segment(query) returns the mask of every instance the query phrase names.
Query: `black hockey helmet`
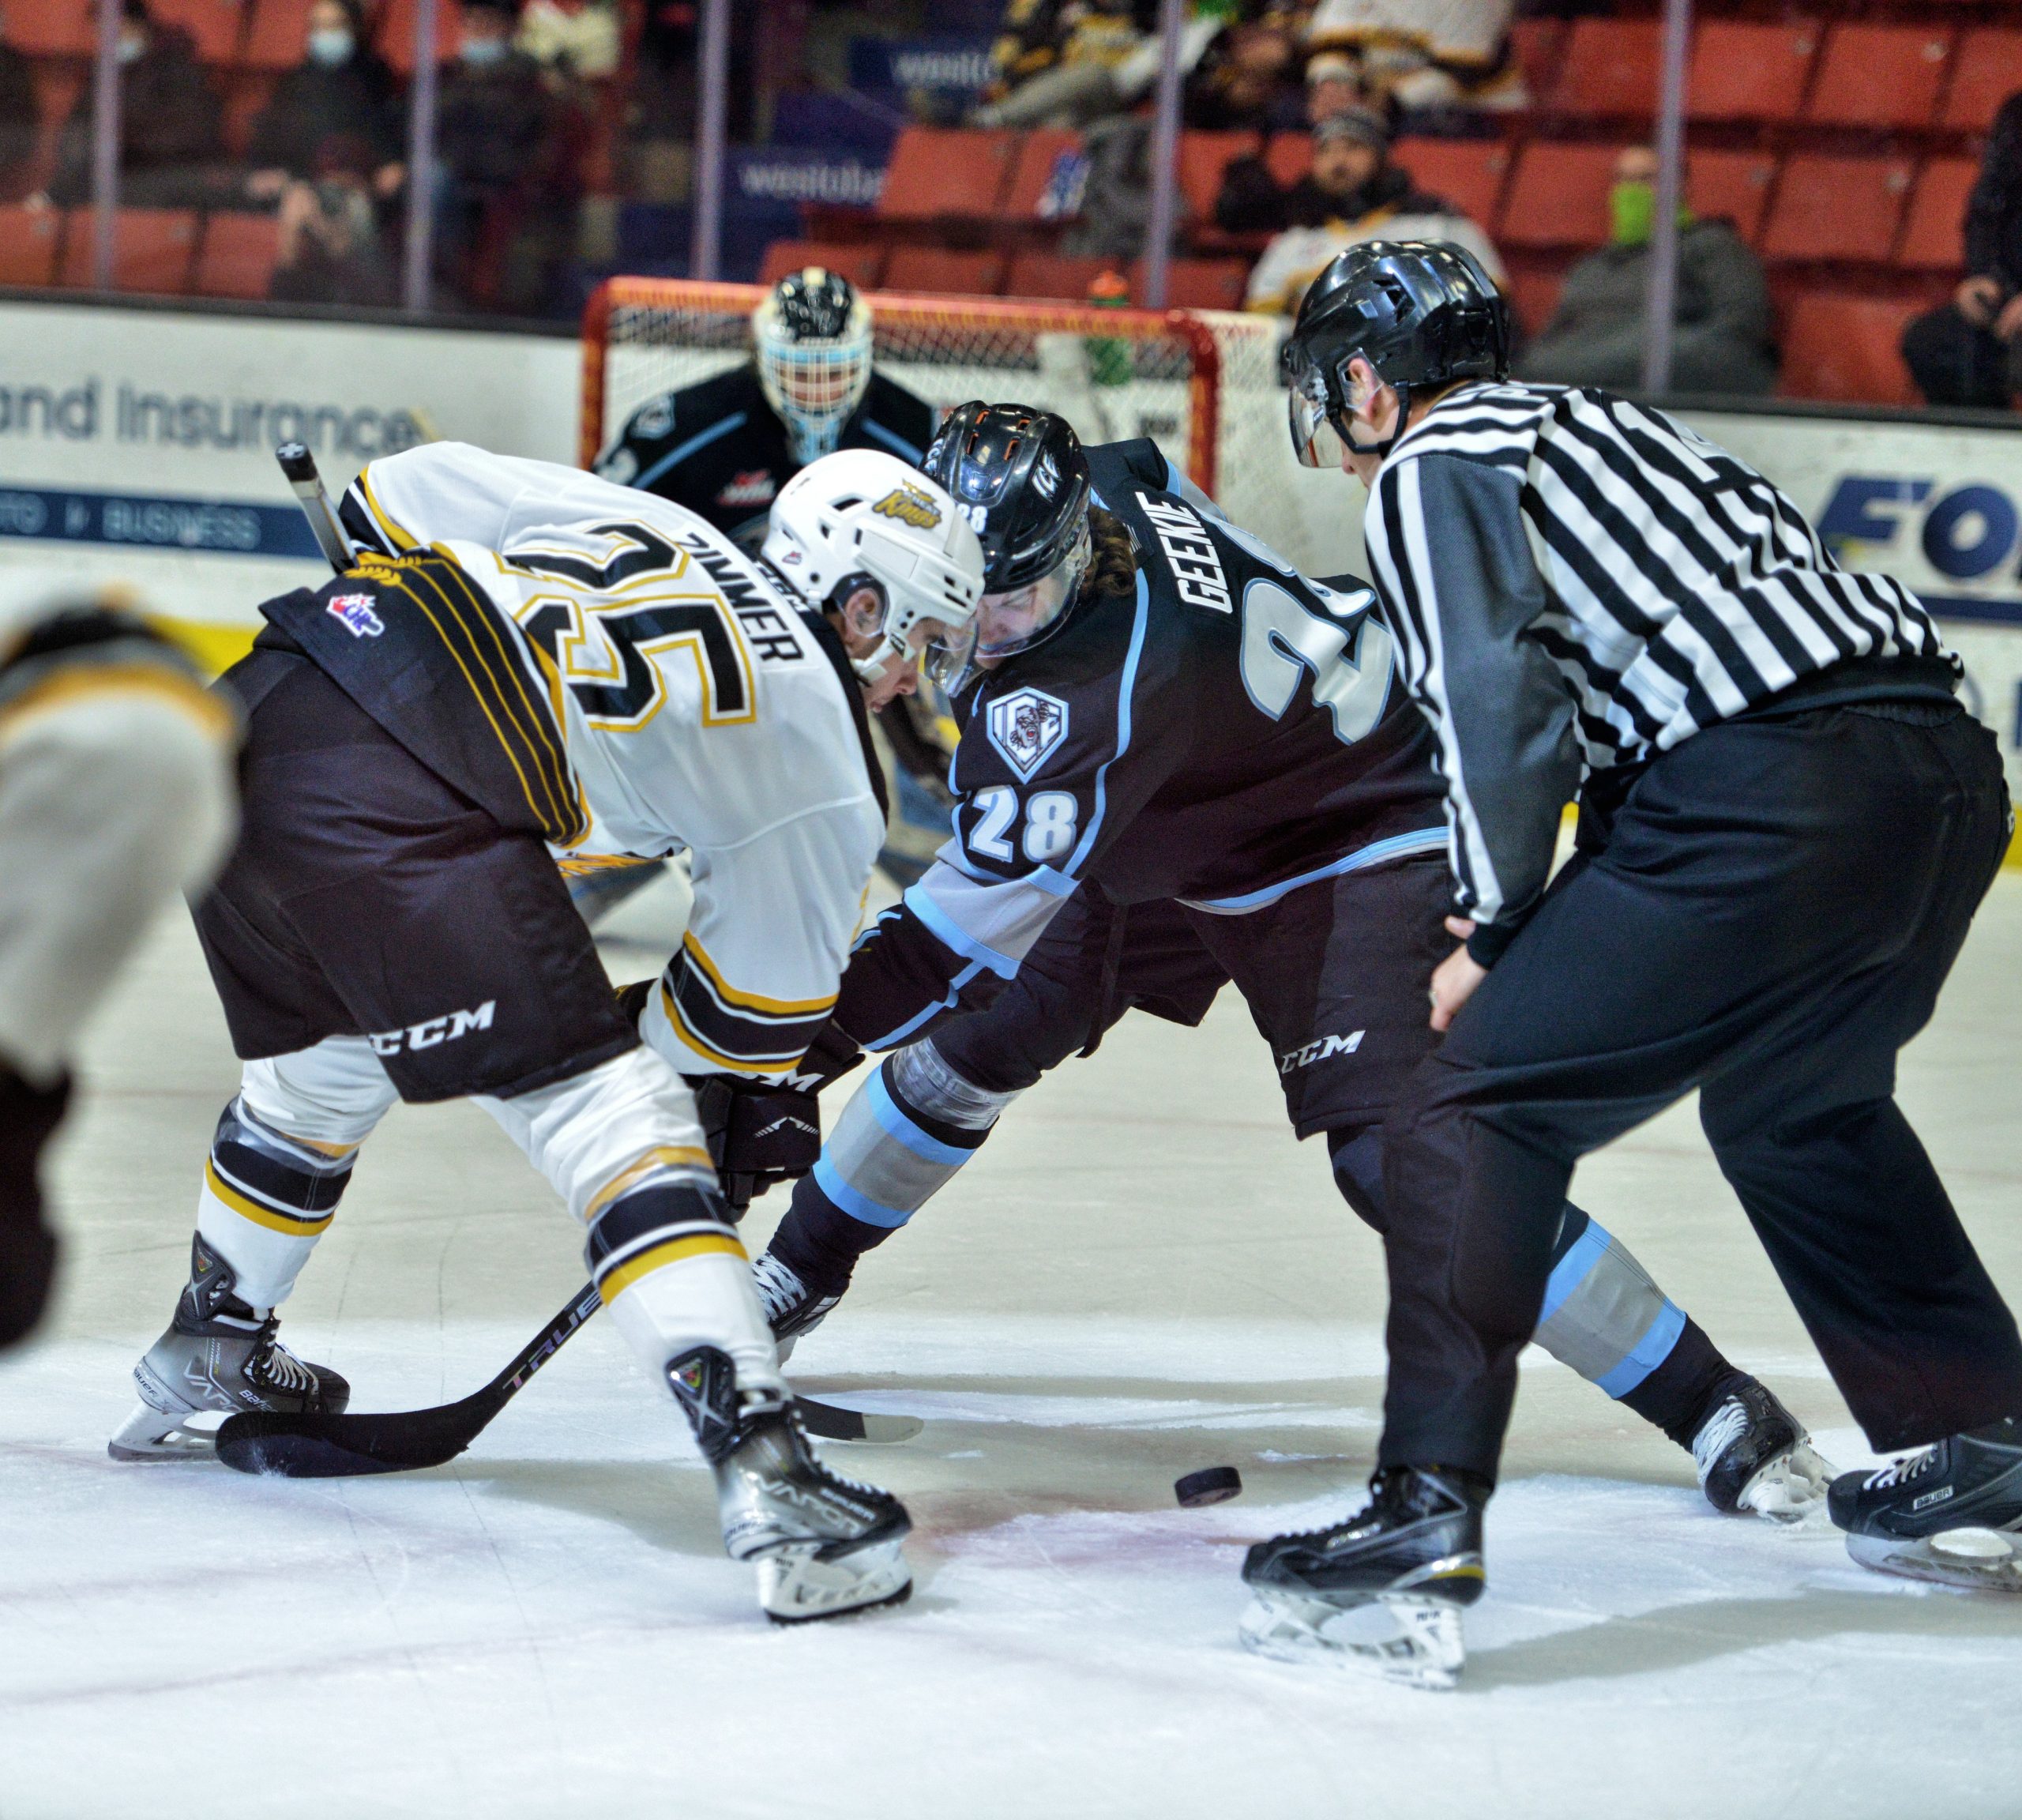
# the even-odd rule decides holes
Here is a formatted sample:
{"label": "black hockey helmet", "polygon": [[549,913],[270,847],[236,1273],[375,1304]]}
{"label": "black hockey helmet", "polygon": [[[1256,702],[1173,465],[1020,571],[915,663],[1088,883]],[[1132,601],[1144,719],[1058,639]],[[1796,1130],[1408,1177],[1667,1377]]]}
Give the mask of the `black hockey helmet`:
{"label": "black hockey helmet", "polygon": [[1083,532],[1092,489],[1089,467],[1078,438],[1065,418],[1020,404],[989,404],[978,400],[960,405],[947,417],[926,455],[924,470],[947,489],[979,535],[985,552],[987,592],[1005,592],[1035,581],[1059,566]]}
{"label": "black hockey helmet", "polygon": [[1386,454],[1404,428],[1412,389],[1469,378],[1501,378],[1507,374],[1511,340],[1509,306],[1475,255],[1451,242],[1374,240],[1351,246],[1336,257],[1307,289],[1283,351],[1283,371],[1291,390],[1291,434],[1301,461],[1312,466],[1335,465],[1318,438],[1323,424],[1351,446],[1348,363],[1359,355],[1400,396],[1398,429],[1371,453]]}

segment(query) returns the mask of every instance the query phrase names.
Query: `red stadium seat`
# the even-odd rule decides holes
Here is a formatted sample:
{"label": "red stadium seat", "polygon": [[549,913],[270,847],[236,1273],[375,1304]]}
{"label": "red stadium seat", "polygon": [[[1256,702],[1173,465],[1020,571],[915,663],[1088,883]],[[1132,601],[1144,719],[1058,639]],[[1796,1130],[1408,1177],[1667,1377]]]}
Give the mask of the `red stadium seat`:
{"label": "red stadium seat", "polygon": [[1016,133],[910,127],[901,132],[895,145],[877,212],[884,220],[927,220],[950,217],[994,220],[999,212],[1020,137]]}
{"label": "red stadium seat", "polygon": [[1227,164],[1238,156],[1256,156],[1261,149],[1258,134],[1246,131],[1191,131],[1181,133],[1179,147],[1178,178],[1184,216],[1191,221],[1212,221],[1216,201]]}
{"label": "red stadium seat", "polygon": [[[188,291],[197,235],[197,219],[194,211],[145,209],[119,209],[115,218],[113,282],[117,290],[179,295]],[[59,283],[70,288],[88,288],[92,284],[95,245],[92,210],[83,207],[69,211],[60,267]]]}
{"label": "red stadium seat", "polygon": [[205,224],[190,289],[197,295],[259,300],[268,297],[278,254],[278,221],[269,214],[233,212],[212,213]]}
{"label": "red stadium seat", "polygon": [[[1171,308],[1232,310],[1242,308],[1249,272],[1248,262],[1241,259],[1175,259],[1169,264],[1167,305]],[[1133,298],[1143,297],[1142,260],[1133,264],[1130,276]]]}
{"label": "red stadium seat", "polygon": [[1395,142],[1392,160],[1407,171],[1422,189],[1441,197],[1485,228],[1492,221],[1509,169],[1510,155],[1509,147],[1498,141],[1436,138],[1404,138]]}
{"label": "red stadium seat", "polygon": [[46,286],[54,281],[63,220],[59,212],[48,208],[0,207],[0,284],[26,286]]}
{"label": "red stadium seat", "polygon": [[766,249],[757,281],[770,286],[785,276],[811,265],[822,267],[840,274],[861,291],[878,288],[888,250],[878,243],[827,243],[794,240],[772,242]]}
{"label": "red stadium seat", "polygon": [[[415,65],[415,40],[417,9],[415,0],[384,0],[374,39],[382,57],[396,72],[404,77],[411,73]],[[461,41],[461,18],[456,0],[436,0],[436,56],[438,62],[446,62],[456,57]]]}
{"label": "red stadium seat", "polygon": [[1525,149],[1518,160],[1496,239],[1516,247],[1588,247],[1603,243],[1609,236],[1608,194],[1619,146],[1534,143]]}
{"label": "red stadium seat", "polygon": [[1568,39],[1558,79],[1548,100],[1554,111],[1590,117],[1655,118],[1660,51],[1659,25],[1654,21],[1584,17],[1576,21]]}
{"label": "red stadium seat", "polygon": [[994,250],[963,251],[932,247],[893,247],[886,264],[883,288],[894,291],[915,291],[942,295],[992,295],[998,292],[1002,279],[1003,257]]}
{"label": "red stadium seat", "polygon": [[1546,93],[1552,85],[1559,69],[1566,28],[1564,21],[1547,18],[1518,18],[1509,27],[1510,49],[1534,97]]}
{"label": "red stadium seat", "polygon": [[1689,152],[1686,176],[1686,195],[1689,205],[1700,217],[1728,219],[1742,239],[1753,244],[1759,233],[1775,169],[1775,160],[1768,155],[1741,152],[1701,150]]}
{"label": "red stadium seat", "polygon": [[1511,305],[1525,333],[1533,339],[1542,333],[1551,318],[1564,284],[1565,272],[1554,269],[1539,269],[1512,272],[1509,292]]}
{"label": "red stadium seat", "polygon": [[1889,259],[1910,186],[1911,168],[1904,160],[1795,155],[1785,163],[1761,248],[1771,259],[1854,261],[1880,263]]}
{"label": "red stadium seat", "polygon": [[1795,298],[1784,314],[1780,393],[1788,397],[1910,406],[1919,401],[1900,352],[1900,337],[1909,319],[1930,306],[1915,301],[1809,292]]}
{"label": "red stadium seat", "polygon": [[1697,28],[1688,77],[1687,104],[1689,118],[1701,121],[1788,121],[1796,118],[1822,32],[1817,21],[1800,20],[1784,24],[1708,19]]}
{"label": "red stadium seat", "polygon": [[1080,134],[1062,130],[1037,130],[1026,133],[1018,149],[1002,211],[1004,219],[1019,221],[1069,219],[1055,206],[1043,216],[1040,212],[1062,160],[1077,156],[1082,149]]}
{"label": "red stadium seat", "polygon": [[185,29],[194,40],[199,60],[209,64],[227,65],[235,62],[243,32],[250,0],[149,0],[149,11],[159,23]]}
{"label": "red stadium seat", "polygon": [[1983,28],[1968,31],[1963,36],[1942,112],[1941,124],[1949,130],[1986,132],[2001,103],[2022,88],[2022,30]]}
{"label": "red stadium seat", "polygon": [[1926,164],[1912,197],[1896,263],[1911,269],[1947,271],[1960,269],[1964,265],[1964,221],[1968,197],[1979,174],[1978,162],[1968,159],[1940,159]]}
{"label": "red stadium seat", "polygon": [[1880,128],[1919,128],[1932,122],[1952,46],[1952,32],[1945,26],[1838,24],[1832,29],[1805,111],[1806,120],[1819,124]]}
{"label": "red stadium seat", "polygon": [[1069,258],[1046,253],[1028,251],[1017,254],[1012,261],[1005,284],[1005,295],[1013,298],[1050,301],[1087,302],[1092,283],[1104,273],[1118,270],[1117,261],[1094,258]]}
{"label": "red stadium seat", "polygon": [[96,41],[94,0],[30,0],[28,4],[17,4],[6,8],[5,39],[9,44],[30,55],[84,56],[92,53]]}
{"label": "red stadium seat", "polygon": [[308,17],[314,0],[254,0],[251,24],[241,54],[243,64],[255,69],[277,70],[295,67],[304,60]]}
{"label": "red stadium seat", "polygon": [[1313,141],[1310,132],[1299,130],[1273,133],[1265,145],[1264,160],[1268,174],[1280,187],[1289,187],[1310,173],[1313,160]]}

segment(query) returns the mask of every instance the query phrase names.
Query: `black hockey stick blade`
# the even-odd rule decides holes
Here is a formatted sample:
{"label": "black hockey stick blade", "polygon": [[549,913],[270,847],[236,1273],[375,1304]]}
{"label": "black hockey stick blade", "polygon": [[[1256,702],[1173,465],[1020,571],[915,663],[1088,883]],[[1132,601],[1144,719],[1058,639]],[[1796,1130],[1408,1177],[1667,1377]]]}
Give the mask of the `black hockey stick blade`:
{"label": "black hockey stick blade", "polygon": [[796,1393],[795,1401],[802,1423],[809,1433],[821,1439],[885,1445],[901,1443],[911,1440],[923,1431],[924,1423],[916,1417],[865,1412],[814,1400]]}
{"label": "black hockey stick blade", "polygon": [[603,1306],[595,1285],[587,1285],[488,1386],[458,1402],[417,1411],[364,1415],[250,1413],[232,1416],[219,1428],[215,1445],[219,1461],[237,1472],[301,1478],[350,1476],[422,1469],[444,1464],[462,1453],[531,1377]]}

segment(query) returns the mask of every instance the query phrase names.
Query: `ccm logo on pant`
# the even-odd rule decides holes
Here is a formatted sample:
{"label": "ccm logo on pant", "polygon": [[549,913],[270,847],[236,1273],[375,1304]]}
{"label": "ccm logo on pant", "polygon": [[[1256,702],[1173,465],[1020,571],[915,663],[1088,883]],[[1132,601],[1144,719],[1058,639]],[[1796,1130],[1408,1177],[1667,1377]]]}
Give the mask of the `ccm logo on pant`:
{"label": "ccm logo on pant", "polygon": [[1353,1054],[1359,1047],[1366,1031],[1360,1030],[1345,1035],[1332,1035],[1317,1040],[1280,1058],[1281,1077],[1292,1071],[1338,1055]]}
{"label": "ccm logo on pant", "polygon": [[492,1027],[496,1002],[492,999],[470,1010],[460,1010],[391,1032],[370,1033],[370,1041],[374,1053],[383,1056],[423,1050],[463,1036],[474,1030],[488,1030]]}

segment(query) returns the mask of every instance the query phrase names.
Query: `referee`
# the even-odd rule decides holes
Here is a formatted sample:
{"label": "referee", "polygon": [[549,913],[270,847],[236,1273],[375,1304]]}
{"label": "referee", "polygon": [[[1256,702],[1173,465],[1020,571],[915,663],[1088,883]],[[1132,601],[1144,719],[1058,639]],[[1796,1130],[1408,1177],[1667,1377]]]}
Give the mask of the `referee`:
{"label": "referee", "polygon": [[[1309,465],[1341,464],[1370,487],[1365,534],[1374,581],[1403,647],[1408,686],[1436,731],[1445,780],[1460,946],[1433,976],[1433,1025],[1451,1033],[1419,1070],[1386,1130],[1390,1383],[1371,1507],[1336,1530],[1260,1544],[1245,1570],[1253,1584],[1355,1604],[1407,1580],[1457,1607],[1479,1592],[1479,1509],[1493,1485],[1522,1349],[1539,1321],[1553,1225],[1577,1161],[1697,1089],[1708,1140],[1842,1393],[1876,1450],[1929,1449],[1885,1472],[1842,1476],[1830,1504],[1857,1560],[1922,1576],[2022,1591],[2022,1343],[1920,1143],[1892,1098],[1897,1051],[1922,1027],[2005,848],[2011,820],[1995,740],[1956,701],[1960,669],[1919,602],[1891,578],[1843,570],[1788,499],[1743,463],[1659,412],[1600,390],[1507,382],[1507,306],[1473,258],[1447,243],[1374,242],[1341,254],[1306,295],[1286,351],[1295,444]],[[1580,799],[1577,856],[1547,886],[1562,806]]]}

